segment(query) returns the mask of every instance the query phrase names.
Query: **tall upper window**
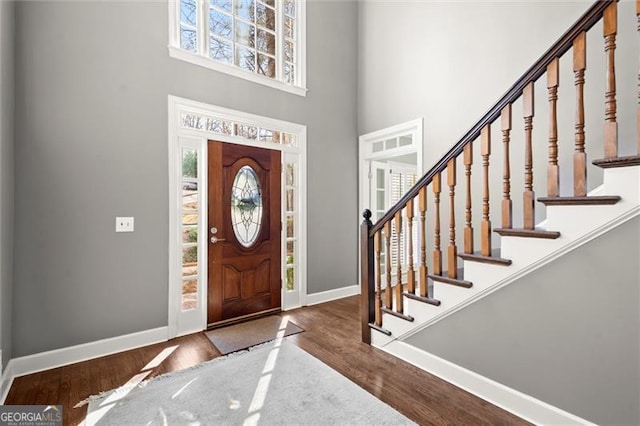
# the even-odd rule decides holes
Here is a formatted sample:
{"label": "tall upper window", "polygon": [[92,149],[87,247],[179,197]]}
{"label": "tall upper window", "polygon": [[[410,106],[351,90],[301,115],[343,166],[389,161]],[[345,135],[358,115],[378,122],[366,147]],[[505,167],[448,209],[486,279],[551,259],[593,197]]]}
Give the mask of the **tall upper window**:
{"label": "tall upper window", "polygon": [[171,31],[170,50],[171,56],[260,83],[305,96],[304,50],[305,44],[304,22],[305,18],[305,0],[175,0],[170,3],[170,21]]}

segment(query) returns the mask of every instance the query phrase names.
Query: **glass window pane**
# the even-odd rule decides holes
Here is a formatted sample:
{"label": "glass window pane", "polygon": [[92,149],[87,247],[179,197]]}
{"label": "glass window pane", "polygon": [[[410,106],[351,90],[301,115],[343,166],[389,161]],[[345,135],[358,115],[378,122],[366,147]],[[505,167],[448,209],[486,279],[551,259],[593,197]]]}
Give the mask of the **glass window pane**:
{"label": "glass window pane", "polygon": [[294,65],[289,63],[285,63],[284,68],[284,79],[286,83],[291,83],[291,84],[295,83],[295,76]]}
{"label": "glass window pane", "polygon": [[280,132],[261,128],[259,130],[259,140],[263,142],[281,143],[280,142]]}
{"label": "glass window pane", "polygon": [[[182,269],[182,276],[185,277],[195,276],[198,275],[197,252],[195,255],[196,257],[194,261],[188,262],[183,262]],[[191,254],[187,255],[191,257]]]}
{"label": "glass window pane", "polygon": [[183,215],[197,215],[198,211],[198,200],[197,183],[193,182],[183,182],[182,201],[182,205]]}
{"label": "glass window pane", "polygon": [[255,42],[256,26],[242,22],[236,19],[235,22],[235,40],[240,43],[246,46],[251,47],[255,47]]}
{"label": "glass window pane", "polygon": [[275,0],[259,0],[263,3],[269,6],[274,7],[275,7]]}
{"label": "glass window pane", "polygon": [[211,118],[207,118],[206,122],[205,127],[207,131],[225,134],[231,134],[232,130],[232,123],[228,121],[219,120]]}
{"label": "glass window pane", "polygon": [[261,51],[267,53],[271,55],[275,55],[276,42],[275,35],[271,33],[264,30],[258,30],[257,34],[256,43],[257,48]]}
{"label": "glass window pane", "polygon": [[287,163],[286,166],[286,185],[289,186],[294,186],[295,182],[295,165],[292,163]]}
{"label": "glass window pane", "polygon": [[256,9],[256,24],[271,30],[275,30],[275,11],[269,7],[258,3]]}
{"label": "glass window pane", "polygon": [[379,211],[383,211],[383,213],[386,209],[385,204],[385,195],[384,191],[377,190],[376,195],[377,201],[376,205],[376,209]]}
{"label": "glass window pane", "polygon": [[287,264],[292,264],[294,263],[295,245],[295,241],[293,240],[288,240],[286,244],[287,245],[286,256]]}
{"label": "glass window pane", "polygon": [[196,243],[197,241],[198,234],[198,230],[197,226],[185,226],[183,229],[183,235],[182,242],[185,243]]}
{"label": "glass window pane", "polygon": [[197,225],[198,223],[198,216],[197,212],[190,211],[188,212],[183,212],[182,220],[182,224],[185,225]]}
{"label": "glass window pane", "polygon": [[275,78],[276,74],[276,62],[274,58],[263,54],[258,54],[258,73],[264,75],[268,77]]}
{"label": "glass window pane", "polygon": [[211,58],[224,63],[232,63],[233,53],[233,47],[232,42],[214,37],[210,37],[210,45],[209,54]]}
{"label": "glass window pane", "polygon": [[195,309],[197,308],[197,292],[198,284],[197,280],[184,280],[182,283],[182,309],[183,311]]}
{"label": "glass window pane", "polygon": [[209,26],[212,33],[220,36],[228,38],[232,38],[232,19],[231,15],[226,14],[219,11],[215,9],[210,9],[210,15]]}
{"label": "glass window pane", "polygon": [[185,23],[195,27],[197,22],[197,17],[196,0],[181,0],[180,5],[180,19],[181,23]]}
{"label": "glass window pane", "polygon": [[[182,149],[182,176],[188,178],[197,178],[197,151],[192,149]],[[195,188],[197,190],[197,184]]]}
{"label": "glass window pane", "polygon": [[197,52],[197,39],[196,32],[194,29],[181,25],[180,30],[181,48],[188,51],[193,52]]}
{"label": "glass window pane", "polygon": [[384,189],[385,187],[385,179],[386,171],[383,169],[376,169],[376,177],[377,183],[376,187],[379,189]]}
{"label": "glass window pane", "polygon": [[286,236],[287,238],[291,238],[295,237],[295,236],[294,215],[290,214],[286,216]]}
{"label": "glass window pane", "polygon": [[377,142],[374,142],[372,148],[372,152],[379,152],[384,150],[384,143],[381,141]]}
{"label": "glass window pane", "polygon": [[204,121],[202,117],[194,114],[183,113],[182,118],[182,127],[188,128],[202,130],[204,126]]}
{"label": "glass window pane", "polygon": [[410,136],[403,136],[399,138],[399,146],[407,146],[412,144],[412,137]]}
{"label": "glass window pane", "polygon": [[282,133],[282,144],[285,145],[290,145],[295,146],[296,144],[296,135],[288,133]]}
{"label": "glass window pane", "polygon": [[259,178],[254,169],[249,166],[243,166],[237,173],[232,184],[231,199],[231,217],[234,233],[239,243],[245,247],[251,247],[257,240],[262,226],[263,210],[261,189],[260,187]]}
{"label": "glass window pane", "polygon": [[214,6],[230,12],[232,8],[232,0],[211,0],[210,3],[211,6]]}
{"label": "glass window pane", "polygon": [[287,212],[291,212],[295,211],[294,196],[294,190],[292,189],[287,189],[286,192],[286,210]]}
{"label": "glass window pane", "polygon": [[295,0],[284,0],[284,10],[286,14],[295,17]]}
{"label": "glass window pane", "polygon": [[294,43],[291,41],[285,41],[284,47],[285,59],[285,60],[290,62],[294,62]]}
{"label": "glass window pane", "polygon": [[255,71],[255,52],[251,49],[246,48],[239,46],[237,48],[236,46],[235,64],[241,68],[253,72]]}
{"label": "glass window pane", "polygon": [[235,124],[236,135],[239,136],[249,139],[256,139],[258,130],[257,127],[253,126],[246,125],[240,124]]}
{"label": "glass window pane", "polygon": [[197,257],[198,252],[197,247],[198,246],[192,246],[194,247],[183,248],[183,252],[182,263],[183,267],[188,266],[197,265],[198,258]]}
{"label": "glass window pane", "polygon": [[295,22],[293,18],[289,17],[285,17],[284,26],[284,32],[285,36],[291,38],[295,38]]}
{"label": "glass window pane", "polygon": [[286,270],[286,287],[287,291],[293,291],[295,287],[294,286],[294,279],[295,275],[293,267],[288,267]]}
{"label": "glass window pane", "polygon": [[391,139],[385,141],[385,149],[391,149],[396,147],[397,145],[397,139]]}
{"label": "glass window pane", "polygon": [[235,0],[235,15],[247,21],[255,22],[255,18],[254,1],[252,0]]}

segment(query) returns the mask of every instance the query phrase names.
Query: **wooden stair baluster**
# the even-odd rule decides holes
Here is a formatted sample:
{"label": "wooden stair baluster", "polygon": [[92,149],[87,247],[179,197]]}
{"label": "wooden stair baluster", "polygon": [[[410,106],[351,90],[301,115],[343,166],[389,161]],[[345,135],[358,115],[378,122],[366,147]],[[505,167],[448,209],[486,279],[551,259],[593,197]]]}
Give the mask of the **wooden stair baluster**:
{"label": "wooden stair baluster", "polygon": [[399,210],[395,215],[394,222],[396,234],[396,250],[397,248],[396,262],[397,280],[395,288],[395,299],[396,304],[395,311],[399,313],[403,313],[403,299],[402,292],[403,294],[402,271],[401,246],[402,224],[402,210]]}
{"label": "wooden stair baluster", "polygon": [[419,268],[420,290],[420,296],[425,298],[429,297],[427,274],[428,276],[428,269],[426,257],[426,240],[427,236],[426,229],[426,221],[427,199],[426,187],[423,186],[419,192],[420,231],[419,233],[420,245],[420,264]]}
{"label": "wooden stair baluster", "polygon": [[614,158],[618,156],[618,127],[616,119],[617,106],[616,101],[615,51],[616,47],[617,23],[617,2],[612,2],[605,10],[603,16],[604,21],[603,26],[603,32],[605,47],[606,69],[607,76],[606,80],[605,99],[605,130],[604,132],[605,158]]}
{"label": "wooden stair baluster", "polygon": [[509,103],[501,112],[501,126],[503,137],[504,156],[503,173],[503,189],[502,212],[502,228],[507,229],[512,228],[512,201],[510,197],[510,191],[511,187],[510,182],[510,132],[512,127],[511,112],[511,106]]}
{"label": "wooden stair baluster", "polygon": [[449,223],[450,227],[449,232],[448,261],[448,278],[457,278],[457,250],[456,241],[455,218],[455,196],[456,174],[456,159],[452,158],[447,165],[447,179],[449,188],[450,210],[450,219]]}
{"label": "wooden stair baluster", "polygon": [[555,58],[547,68],[547,84],[550,114],[549,131],[549,163],[547,167],[547,197],[559,197],[559,177],[558,154],[558,146],[557,105],[559,81],[559,59]]}
{"label": "wooden stair baluster", "polygon": [[472,142],[469,142],[464,149],[464,161],[466,181],[466,206],[465,217],[466,225],[464,231],[464,253],[471,254],[474,252],[474,233],[472,225],[472,213],[471,180],[471,170],[473,162],[473,155]]}
{"label": "wooden stair baluster", "polygon": [[490,207],[489,202],[490,198],[489,185],[489,159],[491,152],[491,129],[489,124],[481,130],[481,152],[483,163],[483,213],[481,225],[481,252],[482,256],[491,256],[491,236]]}
{"label": "wooden stair baluster", "polygon": [[407,234],[406,236],[408,248],[408,259],[407,282],[407,291],[412,294],[415,294],[415,274],[413,260],[413,231],[414,203],[413,198],[407,202],[406,208],[407,228]]}
{"label": "wooden stair baluster", "polygon": [[525,137],[525,190],[523,194],[523,228],[531,230],[535,228],[535,194],[533,190],[533,169],[532,146],[532,135],[534,111],[534,85],[532,81],[523,89],[523,110]]}
{"label": "wooden stair baluster", "polygon": [[574,196],[586,196],[586,163],[584,121],[584,89],[586,62],[586,33],[582,32],[576,38],[573,43],[573,67],[576,90],[575,144],[575,149],[573,161],[574,171],[573,169],[574,180],[573,184],[574,188]]}
{"label": "wooden stair baluster", "polygon": [[440,229],[440,204],[441,182],[441,174],[439,171],[433,178],[432,183],[433,187],[435,210],[435,230],[433,258],[433,270],[434,275],[442,275],[442,258]]}
{"label": "wooden stair baluster", "polygon": [[392,293],[391,276],[391,221],[385,223],[384,227],[385,241],[385,261],[386,277],[385,300],[385,309],[392,309],[393,299]]}
{"label": "wooden stair baluster", "polygon": [[381,260],[381,232],[383,231],[378,231],[374,236],[375,267],[376,272],[375,276],[376,281],[375,304],[375,325],[381,328],[382,322],[382,314],[381,310],[382,306],[381,291],[381,281],[382,277]]}

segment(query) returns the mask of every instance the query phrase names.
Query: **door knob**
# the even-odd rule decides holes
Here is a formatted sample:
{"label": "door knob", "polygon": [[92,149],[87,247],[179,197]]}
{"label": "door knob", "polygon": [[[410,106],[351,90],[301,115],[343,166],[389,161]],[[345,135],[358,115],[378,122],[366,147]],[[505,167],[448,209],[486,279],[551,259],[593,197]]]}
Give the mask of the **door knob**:
{"label": "door knob", "polygon": [[216,243],[220,241],[225,241],[225,239],[220,239],[215,236],[212,236],[210,240],[212,244],[213,243]]}

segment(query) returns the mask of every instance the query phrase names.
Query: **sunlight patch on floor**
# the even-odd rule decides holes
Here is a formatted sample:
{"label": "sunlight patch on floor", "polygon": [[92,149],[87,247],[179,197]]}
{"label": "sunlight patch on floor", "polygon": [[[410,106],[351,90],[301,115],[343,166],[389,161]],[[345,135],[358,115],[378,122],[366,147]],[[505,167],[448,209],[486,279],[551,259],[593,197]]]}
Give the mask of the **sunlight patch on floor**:
{"label": "sunlight patch on floor", "polygon": [[178,345],[168,347],[163,350],[153,359],[144,367],[140,370],[143,371],[157,367],[175,351],[178,347]]}
{"label": "sunlight patch on floor", "polygon": [[258,383],[248,410],[249,417],[247,417],[243,423],[243,426],[257,425],[260,417],[259,411],[264,405],[269,388],[273,371],[277,362],[277,358],[281,344],[285,334],[289,318],[289,316],[283,316],[277,333],[273,343],[273,348],[268,356],[262,371],[263,376],[260,379]]}

